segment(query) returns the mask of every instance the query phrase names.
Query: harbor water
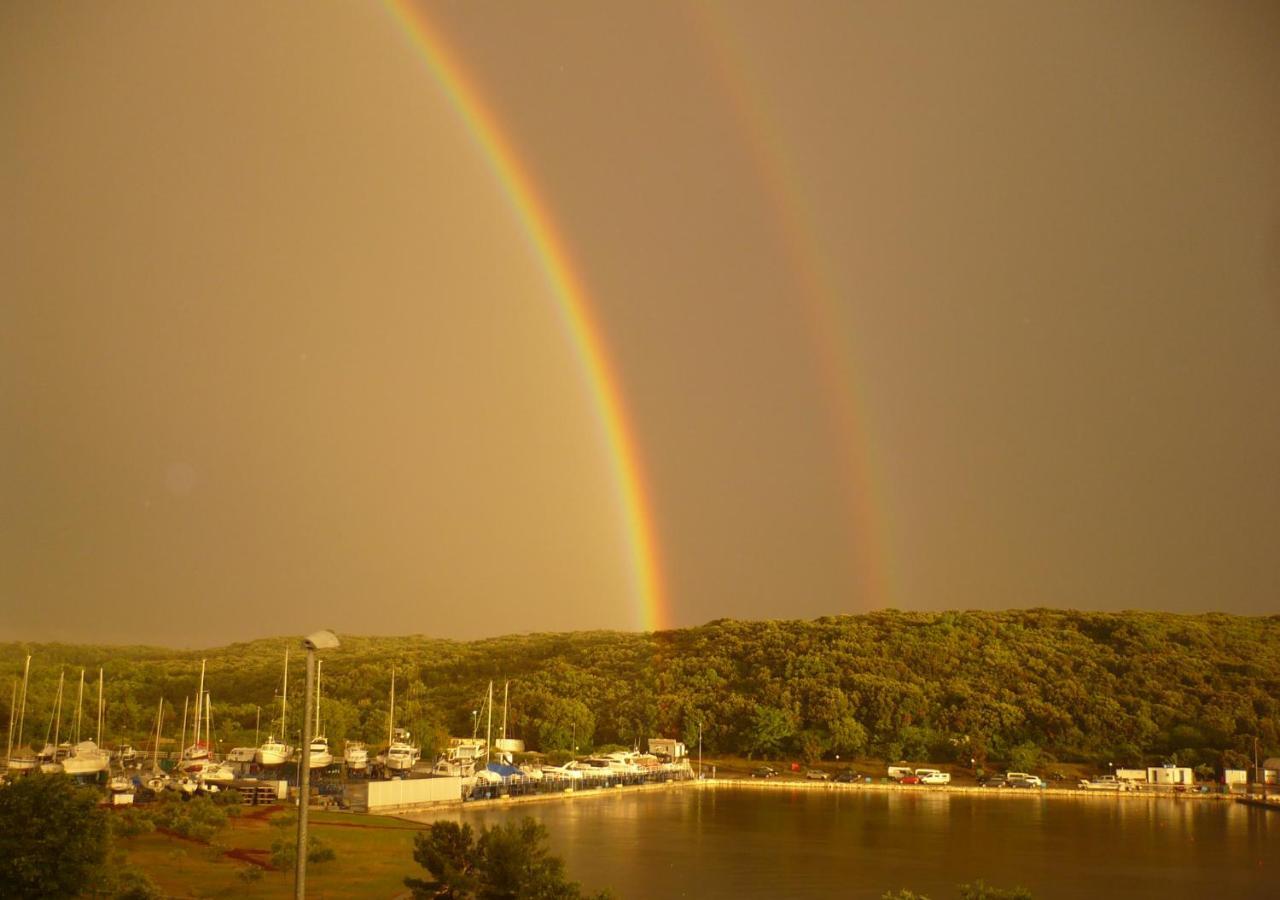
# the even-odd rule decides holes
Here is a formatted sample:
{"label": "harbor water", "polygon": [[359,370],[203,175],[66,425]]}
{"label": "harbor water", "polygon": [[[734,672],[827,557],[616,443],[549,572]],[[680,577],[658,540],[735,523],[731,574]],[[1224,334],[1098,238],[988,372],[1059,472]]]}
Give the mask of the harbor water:
{"label": "harbor water", "polygon": [[477,827],[532,815],[549,830],[553,851],[565,859],[569,875],[589,889],[610,888],[618,898],[677,897],[722,898],[880,898],[885,891],[906,888],[938,900],[957,896],[957,885],[981,879],[995,887],[1024,886],[1037,898],[1259,898],[1280,896],[1280,814],[1224,801],[1117,797],[990,796],[929,791],[811,790],[690,786],[683,788],[576,798],[563,801],[439,814]]}

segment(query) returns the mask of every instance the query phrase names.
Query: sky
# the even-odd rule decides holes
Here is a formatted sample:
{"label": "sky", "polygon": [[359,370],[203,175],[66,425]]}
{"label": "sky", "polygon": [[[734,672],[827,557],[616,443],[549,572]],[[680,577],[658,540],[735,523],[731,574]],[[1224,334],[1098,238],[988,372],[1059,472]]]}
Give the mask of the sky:
{"label": "sky", "polygon": [[897,609],[1054,607],[1280,614],[1280,14],[1274,2],[681,3],[513,2],[185,4],[5,3],[0,15],[0,639],[202,645],[331,627],[345,632],[470,638],[515,632],[685,627],[720,618],[791,618]]}

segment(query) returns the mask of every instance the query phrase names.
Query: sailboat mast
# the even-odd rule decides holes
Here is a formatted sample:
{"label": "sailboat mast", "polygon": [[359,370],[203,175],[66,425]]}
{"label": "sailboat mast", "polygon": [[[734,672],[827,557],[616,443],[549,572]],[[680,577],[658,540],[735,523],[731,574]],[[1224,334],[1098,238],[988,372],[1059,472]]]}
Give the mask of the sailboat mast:
{"label": "sailboat mast", "polygon": [[6,764],[11,760],[12,755],[14,732],[14,727],[17,711],[18,681],[15,676],[13,684],[10,712],[8,734],[8,745],[6,755]]}
{"label": "sailboat mast", "polygon": [[315,724],[314,736],[323,734],[320,717],[321,705],[320,701],[321,695],[321,678],[323,659],[317,661],[316,684],[316,701]]}
{"label": "sailboat mast", "polygon": [[102,734],[103,712],[103,696],[104,678],[103,669],[100,667],[99,678],[98,703],[97,730],[95,741],[101,748]]}
{"label": "sailboat mast", "polygon": [[64,672],[60,671],[59,681],[54,722],[54,740],[53,744],[55,751],[60,739],[60,718],[61,712],[64,681]]}
{"label": "sailboat mast", "polygon": [[289,648],[286,647],[284,666],[284,673],[282,695],[281,742],[288,746],[287,715],[287,697],[288,675]]}
{"label": "sailboat mast", "polygon": [[161,738],[161,734],[163,718],[163,696],[159,701],[156,730],[153,752],[153,771],[159,772],[158,758],[159,746]]}
{"label": "sailboat mast", "polygon": [[82,702],[83,698],[85,670],[82,668],[78,690],[77,703],[77,709],[74,732],[73,744],[80,743],[81,734]]}
{"label": "sailboat mast", "polygon": [[393,666],[392,671],[390,695],[389,727],[388,748],[393,741],[394,723],[395,682],[395,667]]}
{"label": "sailboat mast", "polygon": [[28,654],[24,667],[24,672],[20,705],[20,710],[18,720],[18,744],[20,748],[23,743],[24,725],[30,662],[32,657]]}
{"label": "sailboat mast", "polygon": [[486,747],[485,753],[486,763],[490,760],[490,750],[492,742],[493,696],[493,683],[491,679],[488,686],[487,705],[488,705],[487,718]]}
{"label": "sailboat mast", "polygon": [[204,708],[205,710],[205,743],[210,754],[210,760],[212,760],[213,743],[211,719],[211,693],[206,691]]}
{"label": "sailboat mast", "polygon": [[204,696],[204,684],[206,660],[202,659],[201,670],[194,714],[194,726],[193,747],[198,746],[200,741],[201,731],[201,713],[202,703]]}
{"label": "sailboat mast", "polygon": [[509,692],[509,680],[504,682],[504,707],[502,719],[501,738],[505,743],[507,736],[507,719]]}
{"label": "sailboat mast", "polygon": [[181,760],[186,744],[186,726],[189,701],[189,697],[184,697],[184,707],[182,731],[179,748],[179,760]]}

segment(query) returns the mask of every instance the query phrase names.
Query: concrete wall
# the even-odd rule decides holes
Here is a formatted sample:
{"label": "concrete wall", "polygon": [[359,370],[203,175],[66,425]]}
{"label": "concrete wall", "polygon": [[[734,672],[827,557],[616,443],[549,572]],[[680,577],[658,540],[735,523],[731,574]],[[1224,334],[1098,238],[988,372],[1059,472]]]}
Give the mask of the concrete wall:
{"label": "concrete wall", "polygon": [[351,783],[346,786],[345,799],[353,811],[376,812],[446,802],[461,802],[461,777],[434,777],[430,778]]}

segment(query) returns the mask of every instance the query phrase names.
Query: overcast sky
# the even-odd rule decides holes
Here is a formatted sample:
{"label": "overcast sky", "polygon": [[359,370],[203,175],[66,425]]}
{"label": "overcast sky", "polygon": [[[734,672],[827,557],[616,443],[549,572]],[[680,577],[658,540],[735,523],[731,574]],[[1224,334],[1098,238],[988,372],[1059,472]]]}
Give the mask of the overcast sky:
{"label": "overcast sky", "polygon": [[[504,3],[427,3],[423,9],[467,69],[557,224],[607,345],[646,478],[673,626],[726,617],[802,617],[876,609],[1055,607],[1280,613],[1280,4],[1262,3]],[[470,637],[520,631],[639,627],[634,560],[601,419],[551,286],[505,189],[400,18],[378,3],[6,3],[0,23],[0,638],[202,645],[329,626],[350,632]]]}

